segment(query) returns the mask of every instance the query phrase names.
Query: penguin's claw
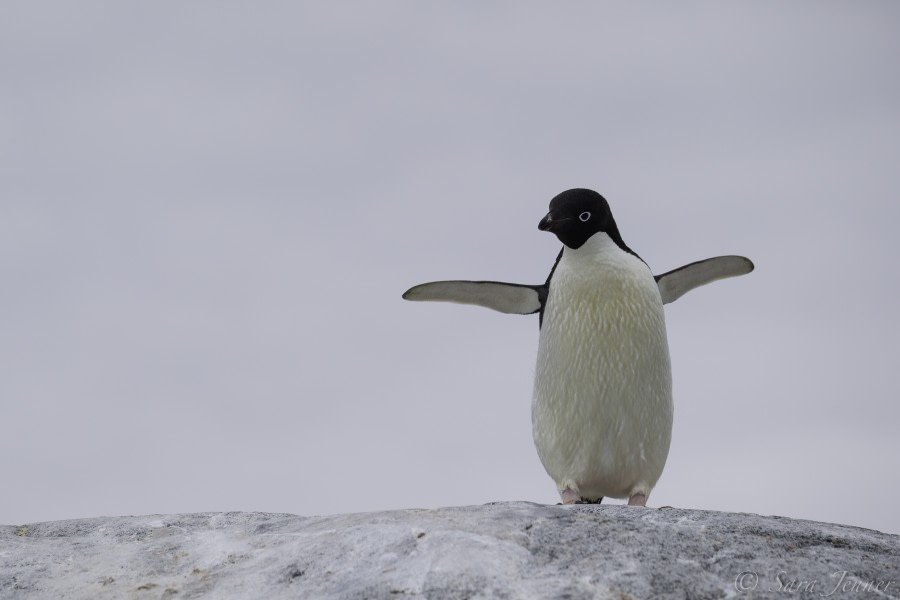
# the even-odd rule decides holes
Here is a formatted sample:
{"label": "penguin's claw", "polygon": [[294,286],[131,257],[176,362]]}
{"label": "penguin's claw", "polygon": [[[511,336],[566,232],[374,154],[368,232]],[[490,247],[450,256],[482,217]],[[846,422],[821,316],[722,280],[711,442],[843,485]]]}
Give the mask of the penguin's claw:
{"label": "penguin's claw", "polygon": [[636,493],[629,496],[628,506],[639,506],[646,507],[647,496],[642,493]]}
{"label": "penguin's claw", "polygon": [[564,504],[574,504],[578,503],[581,499],[580,493],[567,487],[560,493],[562,502]]}

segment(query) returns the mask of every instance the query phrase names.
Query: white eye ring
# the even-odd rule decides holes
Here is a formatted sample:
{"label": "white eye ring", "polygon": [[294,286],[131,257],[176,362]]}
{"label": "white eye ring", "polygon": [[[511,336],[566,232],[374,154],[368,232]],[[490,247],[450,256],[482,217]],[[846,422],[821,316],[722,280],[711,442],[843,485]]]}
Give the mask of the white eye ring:
{"label": "white eye ring", "polygon": [[582,212],[579,216],[579,220],[582,222],[587,222],[591,217],[591,213],[586,211]]}

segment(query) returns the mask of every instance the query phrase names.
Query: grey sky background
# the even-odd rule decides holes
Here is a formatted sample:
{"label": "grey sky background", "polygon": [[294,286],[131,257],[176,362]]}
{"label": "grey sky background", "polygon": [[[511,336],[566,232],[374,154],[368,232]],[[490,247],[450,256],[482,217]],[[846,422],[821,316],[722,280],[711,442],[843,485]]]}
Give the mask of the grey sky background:
{"label": "grey sky background", "polygon": [[538,320],[464,306],[405,303],[399,295],[412,284],[449,277],[541,283],[552,265],[560,243],[536,228],[552,195],[570,187],[592,187],[608,198],[625,240],[659,273],[707,256],[735,253],[753,258],[755,273],[697,290],[666,308],[677,406],[669,462],[649,504],[782,515],[851,524],[900,534],[897,275],[900,172],[900,5],[889,2],[844,3],[540,4],[432,3],[5,2],[0,5],[0,445],[0,524],[107,515],[239,510],[320,514],[484,503],[499,500],[558,501],[531,443],[530,405]]}

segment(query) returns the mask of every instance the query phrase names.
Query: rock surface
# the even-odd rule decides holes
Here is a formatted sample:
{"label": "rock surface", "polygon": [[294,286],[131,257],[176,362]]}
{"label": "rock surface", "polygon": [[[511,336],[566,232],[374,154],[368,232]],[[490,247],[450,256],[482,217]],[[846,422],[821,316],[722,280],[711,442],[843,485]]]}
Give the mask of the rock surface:
{"label": "rock surface", "polygon": [[259,513],[220,513],[86,519],[0,527],[0,598],[224,598],[229,599],[362,598],[663,598],[792,597],[869,598],[900,597],[900,537],[852,527],[775,517],[679,509],[646,509],[615,505],[544,506],[519,501],[481,506],[313,517]]}

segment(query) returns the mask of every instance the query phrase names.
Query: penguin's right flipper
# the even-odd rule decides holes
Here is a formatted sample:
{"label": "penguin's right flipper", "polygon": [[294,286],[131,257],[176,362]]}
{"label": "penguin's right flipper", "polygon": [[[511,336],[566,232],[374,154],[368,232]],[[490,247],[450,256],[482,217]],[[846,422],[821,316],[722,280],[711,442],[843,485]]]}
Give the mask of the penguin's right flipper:
{"label": "penguin's right flipper", "polygon": [[414,301],[440,301],[481,306],[508,314],[533,314],[540,311],[547,297],[547,285],[529,285],[487,281],[458,281],[442,281],[426,283],[412,287],[403,294],[404,299]]}
{"label": "penguin's right flipper", "polygon": [[717,280],[747,274],[754,270],[754,265],[748,258],[740,256],[720,256],[691,263],[660,275],[655,276],[661,295],[664,304],[673,302],[689,291]]}

